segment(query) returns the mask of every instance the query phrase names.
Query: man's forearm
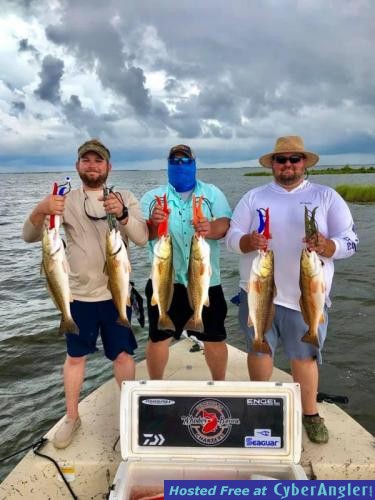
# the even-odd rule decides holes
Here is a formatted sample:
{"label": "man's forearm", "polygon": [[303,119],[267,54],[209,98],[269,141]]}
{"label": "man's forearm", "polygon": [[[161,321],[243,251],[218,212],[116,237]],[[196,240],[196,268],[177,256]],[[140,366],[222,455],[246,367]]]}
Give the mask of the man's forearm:
{"label": "man's forearm", "polygon": [[223,218],[220,218],[210,222],[210,230],[208,234],[207,233],[206,238],[211,239],[217,240],[223,238],[227,232],[229,228],[230,223],[230,219],[225,217],[221,217]]}

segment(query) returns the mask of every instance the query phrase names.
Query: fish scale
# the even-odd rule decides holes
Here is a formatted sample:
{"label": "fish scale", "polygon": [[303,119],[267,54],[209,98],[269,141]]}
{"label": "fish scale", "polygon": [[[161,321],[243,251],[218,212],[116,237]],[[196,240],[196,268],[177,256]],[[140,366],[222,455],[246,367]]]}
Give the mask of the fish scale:
{"label": "fish scale", "polygon": [[249,313],[248,326],[253,326],[254,330],[253,351],[271,354],[271,349],[265,337],[266,332],[270,329],[274,314],[274,310],[273,299],[275,294],[274,273],[274,257],[272,249],[264,251],[260,250],[252,263],[248,287],[248,299]]}
{"label": "fish scale", "polygon": [[46,275],[47,287],[51,297],[56,306],[60,311],[62,315],[61,323],[59,329],[59,333],[71,333],[78,334],[79,330],[71,315],[70,306],[72,299],[69,284],[68,266],[63,243],[58,231],[58,227],[44,230],[42,241],[42,271]]}

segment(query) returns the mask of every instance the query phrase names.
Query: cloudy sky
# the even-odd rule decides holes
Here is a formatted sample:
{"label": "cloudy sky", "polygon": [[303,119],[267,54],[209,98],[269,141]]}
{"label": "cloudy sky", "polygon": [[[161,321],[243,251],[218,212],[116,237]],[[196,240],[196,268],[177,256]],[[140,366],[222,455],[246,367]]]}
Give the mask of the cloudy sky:
{"label": "cloudy sky", "polygon": [[375,163],[375,86],[374,36],[375,3],[371,0],[190,0],[0,0],[0,171],[15,171],[60,169],[74,166],[76,147],[90,137],[99,137],[111,150],[116,168],[163,168],[168,150],[173,144],[188,143],[195,149],[200,166],[241,166],[256,165],[258,156],[272,150],[275,138],[282,135],[303,135],[307,148],[321,154],[321,163]]}

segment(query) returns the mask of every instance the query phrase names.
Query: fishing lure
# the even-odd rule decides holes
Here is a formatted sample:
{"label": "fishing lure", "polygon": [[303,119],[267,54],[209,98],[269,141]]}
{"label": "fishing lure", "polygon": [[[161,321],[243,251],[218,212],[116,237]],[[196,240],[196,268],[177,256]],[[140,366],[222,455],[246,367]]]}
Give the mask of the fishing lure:
{"label": "fishing lure", "polygon": [[263,209],[265,208],[261,208],[257,210],[259,218],[259,224],[257,232],[260,234],[262,234],[268,241],[271,237],[270,228],[270,219],[269,208]]}
{"label": "fishing lure", "polygon": [[163,211],[165,215],[165,219],[159,224],[158,229],[158,238],[161,238],[163,236],[167,236],[168,232],[168,223],[169,215],[170,211],[168,206],[167,197],[165,193],[162,197],[155,195],[156,205]]}
{"label": "fishing lure", "polygon": [[304,218],[305,222],[305,234],[306,240],[311,240],[315,242],[316,244],[318,237],[318,227],[317,223],[315,219],[315,215],[318,208],[319,207],[316,207],[311,211],[305,206]]}
{"label": "fishing lure", "polygon": [[[58,195],[62,196],[65,195],[71,191],[71,184],[70,180],[71,180],[69,176],[65,177],[66,182],[65,183],[58,185],[57,182],[54,182],[52,193],[54,195]],[[57,226],[59,226],[59,217],[54,214],[50,216],[49,230],[53,229]]]}

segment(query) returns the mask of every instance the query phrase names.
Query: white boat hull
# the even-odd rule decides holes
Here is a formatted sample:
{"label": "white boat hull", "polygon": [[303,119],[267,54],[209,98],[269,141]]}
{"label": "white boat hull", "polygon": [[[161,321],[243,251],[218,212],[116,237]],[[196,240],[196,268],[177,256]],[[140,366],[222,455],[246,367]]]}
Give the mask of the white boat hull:
{"label": "white boat hull", "polygon": [[[81,402],[79,408],[82,424],[72,444],[64,450],[56,450],[50,441],[41,451],[54,458],[57,462],[71,467],[70,476],[72,489],[79,498],[101,498],[108,493],[121,460],[119,442],[114,450],[112,449],[119,436],[119,407],[120,391],[113,378],[93,392]],[[375,438],[335,404],[319,403],[319,413],[325,418],[330,434],[330,441],[324,445],[317,445],[309,442],[303,430],[301,463],[308,477],[322,480],[329,479],[375,479]],[[56,500],[70,498],[66,485],[61,481],[53,464],[45,459],[37,456],[31,451],[18,464],[0,486],[0,500],[25,498],[32,500],[52,499]],[[207,380],[211,378],[202,351],[190,352],[191,340],[183,340],[172,346],[165,375],[165,379],[182,380]],[[227,380],[248,380],[246,353],[228,345],[229,354]],[[275,368],[272,381],[291,382],[291,376]],[[136,379],[148,379],[145,360],[137,364]],[[45,436],[51,440],[59,422]]]}

